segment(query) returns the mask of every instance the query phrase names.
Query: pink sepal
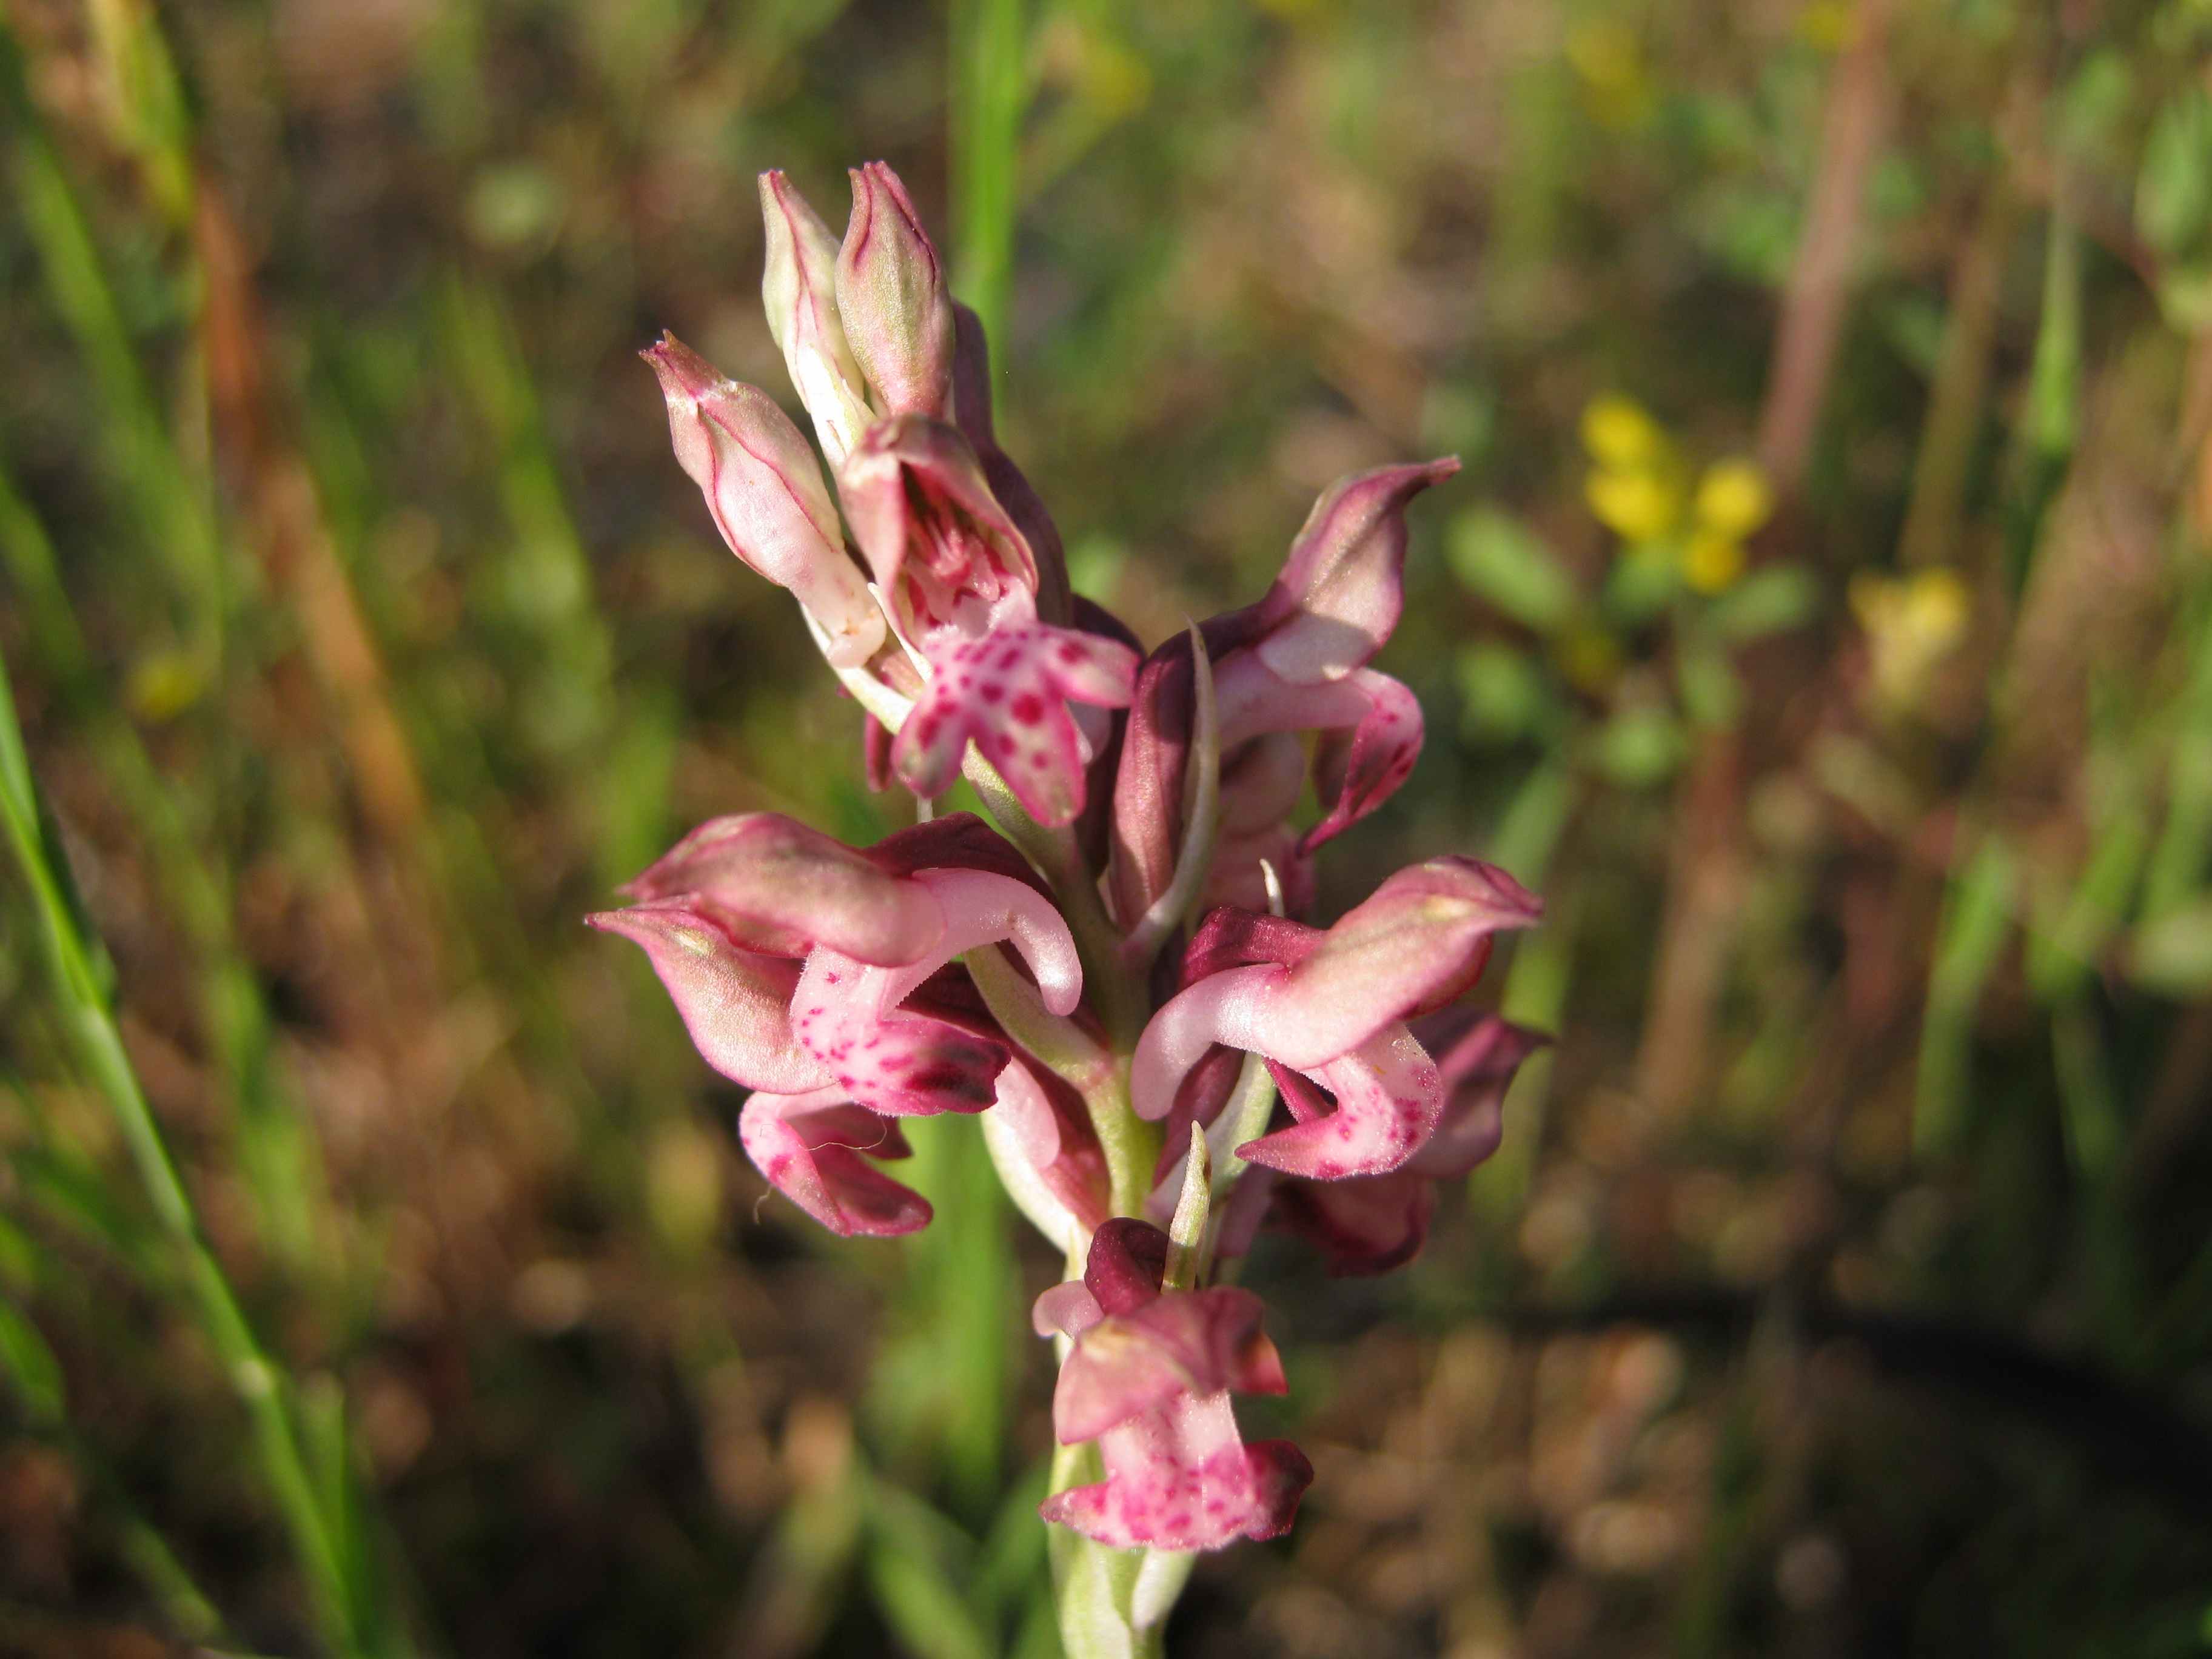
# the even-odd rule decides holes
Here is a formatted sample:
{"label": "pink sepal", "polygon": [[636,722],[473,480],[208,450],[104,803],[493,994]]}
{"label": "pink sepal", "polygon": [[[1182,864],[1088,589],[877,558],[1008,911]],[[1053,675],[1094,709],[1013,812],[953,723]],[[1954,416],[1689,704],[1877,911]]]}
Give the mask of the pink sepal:
{"label": "pink sepal", "polygon": [[798,963],[741,948],[709,917],[683,899],[670,899],[589,915],[588,925],[629,939],[640,946],[672,998],[700,1054],[715,1071],[747,1087],[797,1092],[831,1081],[829,1071],[797,1041],[789,1016],[789,999],[800,975]]}

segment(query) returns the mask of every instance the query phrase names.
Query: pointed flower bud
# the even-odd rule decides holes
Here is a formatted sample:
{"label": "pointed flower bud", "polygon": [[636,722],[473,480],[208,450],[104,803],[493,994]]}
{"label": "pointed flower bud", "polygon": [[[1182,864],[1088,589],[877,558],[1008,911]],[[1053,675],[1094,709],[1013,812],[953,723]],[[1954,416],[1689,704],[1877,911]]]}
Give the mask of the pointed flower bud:
{"label": "pointed flower bud", "polygon": [[939,258],[902,182],[887,165],[878,161],[852,172],[853,212],[836,264],[836,292],[848,345],[886,414],[917,413],[941,418],[950,414],[954,334],[952,311]]}
{"label": "pointed flower bud", "polygon": [[1286,1387],[1277,1352],[1261,1331],[1262,1307],[1250,1292],[1231,1287],[1162,1293],[1167,1236],[1139,1221],[1120,1219],[1102,1225],[1092,1243],[1084,1281],[1055,1286],[1037,1302],[1036,1321],[1075,1339],[1055,1389],[1054,1433],[1063,1444],[1097,1440],[1106,1479],[1053,1495],[1040,1508],[1043,1516],[1112,1547],[1182,1551],[1219,1548],[1243,1538],[1264,1539],[1287,1532],[1313,1470],[1303,1454],[1287,1440],[1243,1443],[1230,1403],[1231,1393],[1282,1394]]}
{"label": "pointed flower bud", "polygon": [[762,295],[769,327],[832,468],[841,465],[873,417],[866,403],[860,372],[849,349],[835,296],[838,244],[825,224],[782,172],[770,170],[758,179],[767,246]]}
{"label": "pointed flower bud", "polygon": [[1533,925],[1541,904],[1504,872],[1471,859],[1447,857],[1401,872],[1326,932],[1284,920],[1224,910],[1210,914],[1185,954],[1190,983],[1153,1017],[1140,1038],[1132,1069],[1132,1103],[1142,1117],[1164,1118],[1173,1109],[1183,1079],[1218,1042],[1267,1059],[1295,1123],[1237,1149],[1248,1162],[1323,1181],[1382,1173],[1404,1166],[1434,1136],[1444,1115],[1444,1083],[1437,1066],[1403,1022],[1456,997],[1481,972],[1496,932]]}
{"label": "pointed flower bud", "polygon": [[718,374],[703,359],[669,335],[641,354],[657,374],[666,401],[673,444],[679,464],[702,489],[722,539],[749,567],[793,593],[829,637],[829,659],[840,667],[863,663],[884,640],[884,622],[860,569],[847,553],[836,513],[811,452],[794,426],[766,394]]}

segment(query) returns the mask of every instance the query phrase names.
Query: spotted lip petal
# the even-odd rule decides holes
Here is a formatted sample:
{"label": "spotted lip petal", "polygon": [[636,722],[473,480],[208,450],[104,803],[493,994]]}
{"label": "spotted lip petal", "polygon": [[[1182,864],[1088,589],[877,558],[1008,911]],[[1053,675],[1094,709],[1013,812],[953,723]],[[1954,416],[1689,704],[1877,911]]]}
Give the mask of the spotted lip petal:
{"label": "spotted lip petal", "polygon": [[874,1168],[866,1158],[905,1158],[911,1152],[896,1124],[853,1103],[845,1091],[834,1086],[787,1096],[757,1091],[748,1098],[739,1117],[740,1139],[749,1157],[771,1184],[823,1226],[841,1236],[894,1237],[919,1231],[933,1214],[927,1200]]}
{"label": "spotted lip petal", "polygon": [[996,1079],[1011,1055],[1004,1042],[908,1003],[913,994],[957,956],[1003,941],[1012,945],[1029,967],[1047,1008],[1056,1014],[1070,1013],[1080,998],[1081,969],[1067,926],[1050,901],[1025,883],[984,871],[927,868],[909,878],[934,899],[945,917],[943,930],[930,951],[909,963],[879,967],[822,948],[810,956],[792,998],[792,1025],[800,1045],[823,1064],[831,1080],[870,1109],[892,1116],[982,1111],[996,1098]]}
{"label": "spotted lip petal", "polygon": [[918,793],[933,796],[951,787],[969,742],[992,763],[1030,815],[1049,827],[1069,823],[1081,812],[1090,750],[1068,708],[1071,702],[1109,708],[1127,703],[1136,669],[1135,654],[1115,641],[1071,629],[1032,624],[1012,626],[940,649],[933,676],[892,744],[892,762],[902,780]]}
{"label": "spotted lip petal", "polygon": [[827,653],[834,665],[850,667],[865,661],[884,641],[884,623],[856,563],[848,556],[836,513],[811,452],[795,427],[767,394],[723,376],[672,336],[641,353],[661,382],[676,458],[703,494],[718,530],[731,550],[752,569],[793,592],[828,638]]}
{"label": "spotted lip petal", "polygon": [[716,1071],[746,1087],[786,1092],[805,1091],[831,1081],[828,1070],[799,1042],[791,1025],[788,1004],[801,972],[798,962],[743,949],[709,916],[681,898],[658,900],[586,917],[590,926],[629,939],[641,948],[673,1000],[702,1057]]}
{"label": "spotted lip petal", "polygon": [[836,297],[851,352],[887,413],[941,416],[950,411],[954,324],[940,260],[902,182],[886,164],[878,161],[850,172],[854,206],[836,266]]}

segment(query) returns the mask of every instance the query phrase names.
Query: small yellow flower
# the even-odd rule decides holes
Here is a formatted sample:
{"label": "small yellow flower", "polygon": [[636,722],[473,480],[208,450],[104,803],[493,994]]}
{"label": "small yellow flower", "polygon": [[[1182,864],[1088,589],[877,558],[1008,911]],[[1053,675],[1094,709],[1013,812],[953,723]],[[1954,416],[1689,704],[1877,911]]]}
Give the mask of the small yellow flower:
{"label": "small yellow flower", "polygon": [[1709,595],[1719,594],[1735,583],[1742,574],[1747,558],[1742,540],[1702,526],[1692,532],[1682,555],[1683,578],[1694,591]]}
{"label": "small yellow flower", "polygon": [[1592,399],[1584,408],[1580,422],[1581,437],[1590,457],[1601,466],[1621,471],[1657,466],[1667,458],[1668,447],[1665,434],[1656,420],[1636,401],[1618,393],[1607,393]]}
{"label": "small yellow flower", "polygon": [[1925,690],[1933,670],[1962,640],[1971,619],[1971,593],[1955,571],[1940,568],[1922,571],[1902,580],[1862,574],[1854,577],[1849,587],[1850,604],[1868,638],[1875,695],[1884,704],[1898,708],[1916,701]]}
{"label": "small yellow flower", "polygon": [[1706,469],[1698,486],[1693,511],[1702,530],[1730,539],[1741,539],[1765,525],[1772,510],[1771,491],[1763,474],[1754,464],[1741,459],[1719,461]]}
{"label": "small yellow flower", "polygon": [[1632,544],[1651,540],[1669,533],[1680,517],[1681,503],[1679,489],[1669,478],[1651,469],[1623,470],[1607,467],[1592,470],[1585,482],[1585,499],[1595,517],[1624,539]]}

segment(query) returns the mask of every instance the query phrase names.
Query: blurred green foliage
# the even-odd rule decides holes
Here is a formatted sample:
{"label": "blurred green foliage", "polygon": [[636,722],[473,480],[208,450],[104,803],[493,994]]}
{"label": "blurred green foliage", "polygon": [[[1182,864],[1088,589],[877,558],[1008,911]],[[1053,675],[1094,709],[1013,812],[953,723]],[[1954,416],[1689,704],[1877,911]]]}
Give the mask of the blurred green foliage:
{"label": "blurred green foliage", "polygon": [[0,903],[0,1651],[561,1654],[1051,1654],[1038,1527],[1047,1395],[1024,1304],[1059,1268],[1018,1233],[958,1123],[915,1136],[940,1221],[906,1249],[827,1240],[764,1195],[729,1132],[735,1095],[704,1072],[640,963],[576,925],[678,830],[711,813],[773,806],[864,840],[903,820],[860,784],[855,726],[786,605],[715,548],[634,349],[664,325],[781,394],[758,306],[753,173],[781,165],[831,209],[836,167],[883,153],[902,169],[996,331],[1005,437],[1058,514],[1081,586],[1152,641],[1260,591],[1316,490],[1353,467],[1451,449],[1468,467],[1419,518],[1405,623],[1381,664],[1422,694],[1430,744],[1412,784],[1328,867],[1332,908],[1412,854],[1484,850],[1548,893],[1550,922],[1493,971],[1506,1012],[1559,1034],[1509,1103],[1507,1142],[1406,1275],[1322,1287],[1287,1246],[1255,1261],[1294,1386],[1255,1426],[1296,1431],[1322,1473],[1294,1538],[1203,1563],[1171,1639],[1192,1654],[2201,1652],[2212,1589],[2212,9],[2198,0],[1663,6],[1641,0],[9,0],[0,58],[0,628],[23,737],[0,747],[13,858]]}

